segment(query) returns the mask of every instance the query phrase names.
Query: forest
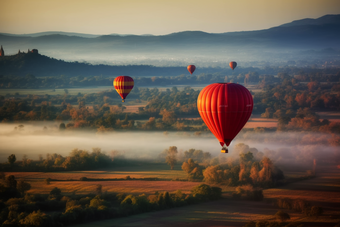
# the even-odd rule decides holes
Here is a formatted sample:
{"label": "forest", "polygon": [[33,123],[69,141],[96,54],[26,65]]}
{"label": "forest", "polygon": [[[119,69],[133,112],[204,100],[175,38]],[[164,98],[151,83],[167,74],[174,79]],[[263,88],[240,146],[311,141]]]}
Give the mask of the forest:
{"label": "forest", "polygon": [[[244,86],[250,85],[250,90],[253,96],[254,104],[253,115],[259,114],[263,118],[274,118],[279,120],[277,130],[281,131],[288,130],[308,130],[332,133],[340,133],[339,123],[331,122],[326,119],[321,119],[315,112],[322,111],[338,111],[340,107],[340,71],[335,70],[333,74],[326,74],[328,70],[320,72],[300,73],[296,75],[287,73],[280,73],[276,76],[262,75],[255,73],[241,74],[234,77],[226,76],[202,75],[186,77],[181,76],[166,78],[137,78],[135,82],[136,86],[127,97],[133,106],[143,104],[139,107],[137,112],[123,112],[127,108],[119,100],[117,92],[113,89],[96,93],[71,95],[65,87],[64,94],[50,95],[21,95],[17,93],[13,95],[8,94],[0,97],[0,121],[5,122],[36,121],[43,120],[67,122],[59,124],[61,130],[68,129],[87,128],[102,131],[113,130],[155,130],[204,131],[208,130],[202,120],[198,119],[199,115],[196,106],[197,98],[200,91],[189,86],[180,91],[177,87],[163,89],[138,87],[138,83],[143,80],[148,80],[147,84],[157,83],[164,80],[169,84],[168,80],[181,82],[194,78],[201,83],[205,83],[222,80],[228,82],[243,82]],[[29,80],[38,80],[33,76],[25,76]]]}

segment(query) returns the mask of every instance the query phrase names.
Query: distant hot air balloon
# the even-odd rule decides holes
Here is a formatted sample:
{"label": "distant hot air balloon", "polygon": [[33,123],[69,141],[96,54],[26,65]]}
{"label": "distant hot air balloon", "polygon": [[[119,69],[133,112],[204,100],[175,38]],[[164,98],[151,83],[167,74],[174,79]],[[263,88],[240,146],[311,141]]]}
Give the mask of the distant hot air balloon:
{"label": "distant hot air balloon", "polygon": [[187,68],[191,75],[195,70],[196,69],[195,65],[189,65]]}
{"label": "distant hot air balloon", "polygon": [[246,123],[251,115],[253,107],[253,99],[251,93],[242,85],[231,83],[215,83],[205,87],[200,93],[197,100],[197,107],[201,117],[207,126],[219,141],[222,147],[221,152],[227,153],[228,152],[227,148],[223,148],[225,143],[227,147],[240,131]]}
{"label": "distant hot air balloon", "polygon": [[229,63],[229,66],[234,70],[236,68],[237,64],[235,61],[233,61]]}
{"label": "distant hot air balloon", "polygon": [[132,89],[134,85],[134,81],[131,77],[127,76],[120,76],[114,79],[116,80],[113,81],[113,85],[118,93],[121,97],[123,103],[125,100],[125,99]]}

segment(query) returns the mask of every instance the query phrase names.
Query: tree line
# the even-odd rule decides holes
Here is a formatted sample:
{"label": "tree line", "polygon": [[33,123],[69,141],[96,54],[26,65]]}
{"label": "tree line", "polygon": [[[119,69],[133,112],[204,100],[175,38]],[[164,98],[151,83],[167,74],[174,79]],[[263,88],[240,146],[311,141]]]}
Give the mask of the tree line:
{"label": "tree line", "polygon": [[38,160],[27,159],[27,155],[24,155],[21,161],[17,161],[15,154],[11,154],[8,158],[8,162],[0,164],[0,171],[39,171],[43,172],[48,171],[80,170],[88,170],[106,167],[113,164],[114,160],[118,155],[117,152],[112,151],[110,155],[105,154],[100,148],[93,148],[91,153],[86,150],[82,150],[75,148],[70,153],[70,155],[65,157],[59,154],[47,154],[45,159],[41,154]]}
{"label": "tree line", "polygon": [[196,186],[192,189],[190,194],[185,194],[178,190],[172,193],[166,191],[153,194],[148,196],[144,194],[139,195],[110,193],[103,191],[102,185],[97,185],[95,190],[92,194],[78,195],[74,193],[71,195],[63,195],[61,190],[56,187],[51,190],[49,194],[30,194],[26,192],[30,189],[30,184],[21,180],[18,183],[13,174],[0,179],[0,223],[2,226],[43,227],[47,226],[56,227],[90,222],[103,219],[125,217],[130,215],[153,211],[161,210],[214,200],[221,199],[221,188],[211,186],[204,184]]}
{"label": "tree line", "polygon": [[250,185],[257,187],[272,187],[284,179],[283,171],[273,164],[273,163],[269,158],[258,152],[255,157],[251,151],[241,152],[239,154],[239,159],[235,160],[222,160],[220,161],[218,157],[212,158],[210,152],[204,152],[201,150],[190,149],[185,151],[180,157],[176,146],[170,146],[169,149],[165,149],[159,156],[159,159],[164,161],[173,169],[178,162],[182,161],[181,169],[187,173],[188,180],[197,181],[203,181],[212,184],[219,184],[231,186]]}

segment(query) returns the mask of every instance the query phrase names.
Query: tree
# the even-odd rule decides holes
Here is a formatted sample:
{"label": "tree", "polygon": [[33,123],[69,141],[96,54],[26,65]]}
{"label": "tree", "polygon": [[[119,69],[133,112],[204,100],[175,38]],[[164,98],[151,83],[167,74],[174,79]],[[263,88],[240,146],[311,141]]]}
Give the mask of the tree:
{"label": "tree", "polygon": [[96,187],[96,192],[98,195],[102,194],[102,185],[100,184],[99,183]]}
{"label": "tree", "polygon": [[189,158],[187,162],[183,162],[182,166],[182,170],[186,172],[188,174],[188,178],[191,179],[199,179],[203,178],[203,167],[202,167],[196,162],[192,160],[194,159]]}
{"label": "tree", "polygon": [[172,111],[168,111],[165,109],[161,111],[160,110],[160,115],[164,116],[162,117],[162,121],[166,124],[171,125],[175,123],[177,119],[177,118],[176,114]]}
{"label": "tree", "polygon": [[310,216],[318,218],[316,217],[319,217],[321,214],[322,216],[323,210],[321,207],[317,206],[312,206],[310,212]]}
{"label": "tree", "polygon": [[51,216],[47,215],[48,214],[42,213],[39,209],[38,211],[34,211],[28,215],[23,219],[20,220],[20,224],[24,225],[25,226],[32,226],[39,227],[50,226],[54,226],[53,220],[52,220]]}
{"label": "tree", "polygon": [[18,191],[22,193],[23,195],[24,193],[24,192],[29,190],[31,189],[31,185],[23,180],[21,180],[17,183],[17,187]]}
{"label": "tree", "polygon": [[284,221],[289,220],[290,218],[289,214],[284,212],[280,210],[281,211],[278,211],[275,215],[276,218],[283,222]]}
{"label": "tree", "polygon": [[240,158],[241,162],[246,163],[248,163],[250,160],[252,163],[254,156],[253,158],[253,154],[249,151],[246,153],[242,153],[240,154]]}
{"label": "tree", "polygon": [[51,178],[46,178],[44,181],[46,185],[49,185],[51,180]]}
{"label": "tree", "polygon": [[171,170],[173,170],[175,165],[177,162],[177,152],[178,154],[177,147],[175,146],[170,146],[168,150],[167,151],[166,162],[169,166],[170,164]]}
{"label": "tree", "polygon": [[65,123],[61,123],[59,126],[59,130],[65,130],[66,128]]}
{"label": "tree", "polygon": [[60,196],[61,194],[61,190],[58,188],[57,187],[53,188],[50,192],[50,195],[55,196]]}
{"label": "tree", "polygon": [[9,175],[8,177],[7,175],[5,182],[6,186],[12,188],[16,188],[17,184],[17,180],[16,182],[15,177],[14,175]]}
{"label": "tree", "polygon": [[14,164],[16,160],[16,156],[13,154],[12,154],[8,157],[8,161],[12,166]]}

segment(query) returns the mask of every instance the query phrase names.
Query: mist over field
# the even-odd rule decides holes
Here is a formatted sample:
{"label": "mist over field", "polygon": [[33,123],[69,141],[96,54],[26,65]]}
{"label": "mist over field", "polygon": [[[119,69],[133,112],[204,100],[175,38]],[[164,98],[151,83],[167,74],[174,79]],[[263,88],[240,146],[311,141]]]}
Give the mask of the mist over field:
{"label": "mist over field", "polygon": [[171,146],[177,146],[180,155],[185,151],[191,149],[201,150],[205,152],[210,152],[213,157],[237,159],[240,153],[251,151],[256,159],[262,159],[263,155],[269,157],[275,164],[285,166],[292,166],[306,168],[311,168],[314,159],[317,159],[318,164],[326,164],[333,163],[340,159],[337,147],[332,147],[328,145],[327,140],[331,138],[329,134],[302,132],[248,133],[240,133],[229,147],[230,155],[220,154],[220,146],[218,142],[210,132],[204,133],[198,136],[190,132],[129,132],[117,131],[101,133],[94,131],[59,131],[58,123],[54,122],[30,122],[28,123],[22,123],[23,127],[19,127],[19,123],[1,123],[0,132],[0,161],[5,162],[10,154],[15,154],[19,162],[25,154],[31,159],[37,160],[39,153],[45,157],[47,153],[51,154],[56,153],[67,157],[74,148],[91,152],[93,148],[99,148],[108,154],[113,150],[117,151],[126,158],[133,159],[153,160],[157,158],[160,153]]}

